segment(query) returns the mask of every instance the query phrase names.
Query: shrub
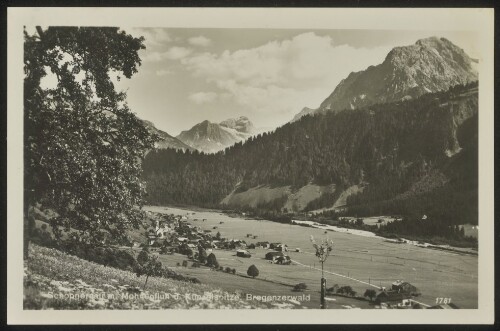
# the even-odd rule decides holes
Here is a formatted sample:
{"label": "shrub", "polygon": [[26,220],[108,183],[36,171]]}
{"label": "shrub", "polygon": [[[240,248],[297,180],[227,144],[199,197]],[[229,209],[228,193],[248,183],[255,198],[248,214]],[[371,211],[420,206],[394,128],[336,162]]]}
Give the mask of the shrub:
{"label": "shrub", "polygon": [[337,289],[337,291],[338,294],[343,294],[351,296],[355,296],[356,293],[358,293],[354,291],[351,286],[344,286]]}
{"label": "shrub", "polygon": [[231,273],[231,268],[230,267],[226,267],[225,270],[226,273]]}
{"label": "shrub", "polygon": [[232,274],[235,274],[236,273],[236,269],[233,268],[232,270]]}
{"label": "shrub", "polygon": [[201,246],[199,246],[198,251],[198,259],[200,263],[205,264],[207,259],[207,254],[205,249]]}
{"label": "shrub", "polygon": [[207,258],[207,264],[208,266],[218,268],[219,266],[218,262],[217,261],[216,257],[214,253],[210,253]]}
{"label": "shrub", "polygon": [[299,283],[294,286],[294,291],[302,291],[306,289],[307,289],[307,285],[304,283]]}
{"label": "shrub", "polygon": [[50,232],[47,231],[47,226],[46,224],[42,224],[40,230],[39,228],[35,228],[32,232],[29,239],[41,246],[50,247],[54,247],[56,243],[55,242]]}
{"label": "shrub", "polygon": [[188,265],[188,261],[184,260],[182,263],[182,265],[183,267],[187,267]]}
{"label": "shrub", "polygon": [[149,255],[146,250],[145,252],[144,250],[140,252],[137,257],[137,262],[142,265],[146,263],[149,259]]}
{"label": "shrub", "polygon": [[326,292],[331,293],[336,293],[339,287],[338,284],[335,284],[335,285],[327,289],[326,288]]}
{"label": "shrub", "polygon": [[248,269],[247,271],[247,275],[252,277],[253,278],[257,277],[259,275],[259,271],[255,265],[251,265]]}
{"label": "shrub", "polygon": [[133,255],[130,252],[118,250],[114,256],[115,258],[113,263],[116,268],[124,270],[135,267],[137,262]]}
{"label": "shrub", "polygon": [[364,297],[368,297],[370,300],[371,302],[375,296],[376,298],[376,294],[377,295],[375,290],[371,289],[367,289],[364,294]]}

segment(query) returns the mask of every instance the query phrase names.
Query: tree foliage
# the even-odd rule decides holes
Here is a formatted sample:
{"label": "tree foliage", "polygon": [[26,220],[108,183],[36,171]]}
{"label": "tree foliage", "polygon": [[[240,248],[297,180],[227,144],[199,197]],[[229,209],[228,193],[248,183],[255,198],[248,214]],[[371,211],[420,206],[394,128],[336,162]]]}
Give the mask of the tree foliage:
{"label": "tree foliage", "polygon": [[[142,161],[146,151],[154,146],[155,137],[150,134],[127,105],[125,93],[115,91],[113,80],[123,77],[130,78],[141,64],[138,51],[145,48],[142,38],[135,38],[114,27],[50,27],[44,30],[37,26],[37,33],[31,34],[25,31],[24,55],[25,171],[25,206],[40,203],[58,214],[53,220],[54,233],[60,239],[62,230],[77,229],[85,241],[102,242],[107,234],[109,238],[120,238],[127,227],[138,226],[142,216],[140,209],[143,203],[144,186],[140,179]],[[53,87],[43,81],[48,77],[55,77],[57,84]]]}
{"label": "tree foliage", "polygon": [[137,276],[139,277],[146,274],[145,284],[144,282],[143,289],[146,289],[147,282],[150,276],[155,276],[159,277],[163,275],[163,270],[162,263],[159,261],[157,256],[150,256],[147,252],[143,250],[139,254],[137,258],[137,265],[135,271]]}
{"label": "tree foliage", "polygon": [[247,275],[253,278],[257,277],[259,275],[259,271],[255,265],[251,265],[248,269],[247,271]]}
{"label": "tree foliage", "polygon": [[210,253],[207,258],[206,260],[206,264],[211,267],[219,267],[219,264],[214,253]]}
{"label": "tree foliage", "polygon": [[207,254],[205,249],[200,245],[198,247],[198,261],[203,264],[205,264],[207,259]]}
{"label": "tree foliage", "polygon": [[370,300],[371,301],[372,301],[374,297],[375,298],[377,294],[375,290],[371,289],[367,289],[364,294],[364,297],[368,297]]}

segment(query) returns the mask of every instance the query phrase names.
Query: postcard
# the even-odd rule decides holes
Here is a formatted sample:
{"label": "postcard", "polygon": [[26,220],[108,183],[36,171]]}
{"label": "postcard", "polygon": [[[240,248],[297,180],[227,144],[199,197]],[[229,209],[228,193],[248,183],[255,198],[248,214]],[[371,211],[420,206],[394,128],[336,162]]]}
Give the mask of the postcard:
{"label": "postcard", "polygon": [[8,324],[389,324],[393,323],[488,324],[494,320],[493,69],[493,9],[413,8],[71,8],[8,8]]}

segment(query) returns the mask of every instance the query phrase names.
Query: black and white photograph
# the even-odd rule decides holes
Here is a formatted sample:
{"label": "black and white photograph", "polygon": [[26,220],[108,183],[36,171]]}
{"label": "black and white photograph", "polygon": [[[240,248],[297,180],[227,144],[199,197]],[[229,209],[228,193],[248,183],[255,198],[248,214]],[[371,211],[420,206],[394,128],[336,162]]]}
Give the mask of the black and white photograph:
{"label": "black and white photograph", "polygon": [[[493,9],[449,9],[439,22],[440,9],[275,9],[210,9],[124,9],[120,19],[104,19],[113,8],[9,9],[9,89],[16,90],[15,100],[8,104],[9,165],[9,200],[8,222],[9,276],[9,291],[14,292],[12,322],[32,324],[27,317],[55,319],[53,313],[81,315],[80,323],[92,323],[82,313],[94,312],[101,323],[111,311],[132,316],[145,310],[162,311],[181,323],[210,323],[200,317],[194,320],[191,310],[207,311],[220,324],[227,309],[250,313],[235,322],[255,322],[260,313],[270,318],[275,310],[289,314],[274,321],[283,323],[310,316],[325,316],[322,323],[338,323],[341,309],[344,323],[373,321],[384,311],[377,323],[403,322],[389,316],[423,324],[421,310],[441,323],[457,323],[445,316],[462,317],[461,324],[493,321],[493,160]],[[416,24],[402,29],[404,22]]]}

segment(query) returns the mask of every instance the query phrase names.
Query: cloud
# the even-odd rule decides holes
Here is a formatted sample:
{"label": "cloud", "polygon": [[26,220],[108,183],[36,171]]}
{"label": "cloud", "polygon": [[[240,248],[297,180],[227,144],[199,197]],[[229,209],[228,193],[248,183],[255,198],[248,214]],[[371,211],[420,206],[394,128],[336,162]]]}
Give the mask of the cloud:
{"label": "cloud", "polygon": [[162,61],[166,59],[173,60],[179,60],[184,58],[191,54],[192,50],[188,48],[176,46],[174,46],[163,52],[144,52],[141,57],[142,61],[147,62],[158,62]]}
{"label": "cloud", "polygon": [[211,40],[209,38],[202,36],[198,36],[196,37],[192,37],[188,39],[189,44],[193,45],[194,46],[199,46],[206,47],[210,45],[211,44]]}
{"label": "cloud", "polygon": [[196,104],[200,105],[203,104],[210,103],[214,102],[217,98],[217,93],[213,92],[197,92],[190,95],[189,95],[188,99]]}
{"label": "cloud", "polygon": [[146,52],[148,51],[141,53],[141,60],[144,62],[158,62],[164,59],[164,54],[160,52]]}
{"label": "cloud", "polygon": [[170,70],[166,69],[160,69],[155,72],[157,76],[163,76],[168,75],[174,73]]}
{"label": "cloud", "polygon": [[175,47],[171,47],[168,51],[164,53],[165,58],[172,60],[178,60],[187,57],[190,53],[191,55],[192,50],[184,47],[173,46]]}
{"label": "cloud", "polygon": [[213,84],[224,93],[230,93],[238,104],[260,112],[288,112],[292,114],[300,110],[303,106],[316,107],[329,95],[340,81],[353,71],[365,70],[369,65],[381,63],[390,49],[386,47],[372,48],[356,48],[346,45],[335,45],[330,36],[319,36],[312,32],[298,35],[290,39],[281,41],[273,41],[251,49],[244,49],[231,52],[226,50],[220,54],[206,52],[183,58],[180,62],[197,77],[203,78],[207,82]]}
{"label": "cloud", "polygon": [[136,36],[144,36],[145,40],[146,49],[150,49],[157,48],[166,44],[172,41],[172,38],[166,30],[161,28],[132,28],[132,34]]}

